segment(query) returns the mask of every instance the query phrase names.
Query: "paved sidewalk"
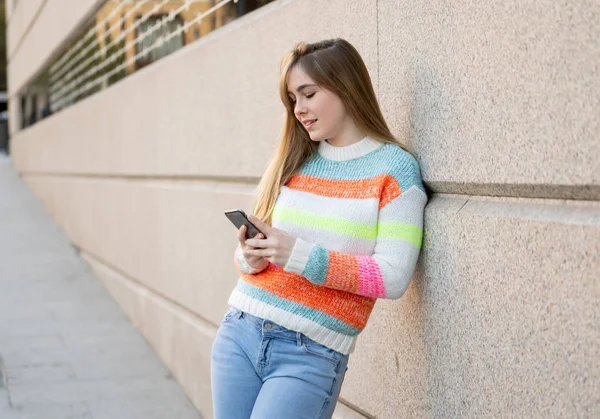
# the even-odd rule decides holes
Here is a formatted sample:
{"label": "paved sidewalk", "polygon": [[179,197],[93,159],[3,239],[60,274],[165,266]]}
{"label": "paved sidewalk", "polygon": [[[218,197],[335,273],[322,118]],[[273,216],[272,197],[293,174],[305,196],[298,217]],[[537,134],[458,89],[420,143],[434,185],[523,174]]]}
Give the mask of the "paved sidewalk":
{"label": "paved sidewalk", "polygon": [[143,338],[135,329],[72,247],[68,239],[51,219],[43,207],[17,175],[8,158],[0,152],[0,419],[191,419],[200,417],[180,387]]}

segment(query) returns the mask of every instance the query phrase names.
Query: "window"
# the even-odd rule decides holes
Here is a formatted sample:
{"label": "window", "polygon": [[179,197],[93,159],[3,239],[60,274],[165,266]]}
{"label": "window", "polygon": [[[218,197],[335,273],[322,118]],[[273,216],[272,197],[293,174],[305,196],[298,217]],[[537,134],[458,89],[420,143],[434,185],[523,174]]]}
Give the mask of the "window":
{"label": "window", "polygon": [[[172,21],[167,21],[166,15],[155,15],[150,17],[136,28],[136,55],[147,50],[147,53],[141,55],[136,61],[136,69],[141,68],[167,55],[184,46],[184,41],[183,32],[166,40],[168,35],[174,32],[183,26],[181,18],[177,15]],[[163,39],[162,43],[160,40],[161,36]]]}

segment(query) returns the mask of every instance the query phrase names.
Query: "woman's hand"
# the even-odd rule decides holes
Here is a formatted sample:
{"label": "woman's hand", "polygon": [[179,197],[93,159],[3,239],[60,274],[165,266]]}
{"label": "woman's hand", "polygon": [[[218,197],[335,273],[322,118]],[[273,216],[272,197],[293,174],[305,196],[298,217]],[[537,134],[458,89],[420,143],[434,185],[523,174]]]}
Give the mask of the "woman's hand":
{"label": "woman's hand", "polygon": [[281,230],[271,227],[263,222],[259,219],[253,216],[248,216],[249,220],[264,233],[268,237],[265,239],[248,239],[244,241],[248,248],[248,254],[253,257],[259,257],[281,267],[286,266],[297,239]]}
{"label": "woman's hand", "polygon": [[[259,256],[254,256],[249,253],[249,250],[254,250],[245,243],[246,239],[246,235],[247,227],[243,224],[238,231],[237,237],[242,251],[243,256],[246,261],[252,268],[257,269],[263,269],[268,264],[267,260]],[[262,234],[255,235],[255,238],[260,239],[264,238]]]}

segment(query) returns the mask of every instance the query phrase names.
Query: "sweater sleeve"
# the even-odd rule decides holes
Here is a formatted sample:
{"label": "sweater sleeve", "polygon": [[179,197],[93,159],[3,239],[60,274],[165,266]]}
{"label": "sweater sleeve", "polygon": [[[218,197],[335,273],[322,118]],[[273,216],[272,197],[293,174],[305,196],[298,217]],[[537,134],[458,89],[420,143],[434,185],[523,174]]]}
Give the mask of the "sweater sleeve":
{"label": "sweater sleeve", "polygon": [[396,197],[385,204],[379,211],[375,249],[372,255],[355,255],[329,250],[318,244],[312,244],[298,238],[284,270],[301,275],[314,284],[373,298],[397,299],[401,297],[407,288],[415,268],[421,248],[423,233],[423,212],[428,198],[423,189],[420,176]]}
{"label": "sweater sleeve", "polygon": [[239,244],[234,253],[234,262],[236,267],[241,274],[256,274],[262,272],[268,265],[261,269],[253,268],[245,259],[241,248]]}

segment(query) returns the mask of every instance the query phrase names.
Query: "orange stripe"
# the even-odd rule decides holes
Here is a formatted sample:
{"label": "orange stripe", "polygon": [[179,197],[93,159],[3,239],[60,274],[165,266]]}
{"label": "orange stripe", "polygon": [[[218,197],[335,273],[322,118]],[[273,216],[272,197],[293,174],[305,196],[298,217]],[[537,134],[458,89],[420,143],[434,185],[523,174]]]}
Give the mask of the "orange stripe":
{"label": "orange stripe", "polygon": [[282,298],[289,300],[320,311],[338,319],[351,326],[362,330],[365,326],[375,303],[376,299],[362,296],[313,284],[303,277],[294,273],[286,272],[281,267],[271,264],[268,268],[256,275],[242,275],[244,281]]}
{"label": "orange stripe", "polygon": [[402,192],[400,186],[398,182],[393,176],[385,175],[386,179],[384,183],[383,190],[380,200],[379,209],[383,208],[385,206],[390,202],[400,196]]}
{"label": "orange stripe", "polygon": [[[358,261],[355,255],[344,254],[337,252],[329,252],[329,261],[324,284],[325,286],[337,289],[344,289],[345,285],[348,289],[346,291],[354,294],[358,293],[360,280],[359,275]],[[356,281],[348,281],[343,278],[348,278],[348,275],[352,275],[356,277]]]}
{"label": "orange stripe", "polygon": [[358,180],[341,180],[325,179],[306,175],[298,174],[291,177],[286,186],[292,189],[328,197],[351,199],[361,199],[380,198],[380,209],[401,194],[400,186],[394,177],[384,174],[370,178]]}

